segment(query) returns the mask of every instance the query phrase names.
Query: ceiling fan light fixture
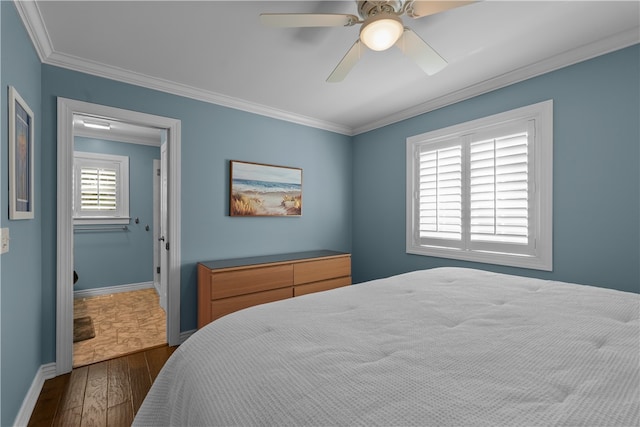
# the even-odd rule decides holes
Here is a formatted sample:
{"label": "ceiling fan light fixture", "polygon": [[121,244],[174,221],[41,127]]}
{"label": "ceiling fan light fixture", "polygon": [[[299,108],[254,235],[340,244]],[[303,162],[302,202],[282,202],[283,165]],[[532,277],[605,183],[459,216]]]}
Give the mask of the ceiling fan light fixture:
{"label": "ceiling fan light fixture", "polygon": [[381,13],[367,18],[362,26],[360,30],[360,40],[370,49],[376,51],[383,51],[393,46],[403,33],[404,27],[401,18],[395,14],[385,13]]}

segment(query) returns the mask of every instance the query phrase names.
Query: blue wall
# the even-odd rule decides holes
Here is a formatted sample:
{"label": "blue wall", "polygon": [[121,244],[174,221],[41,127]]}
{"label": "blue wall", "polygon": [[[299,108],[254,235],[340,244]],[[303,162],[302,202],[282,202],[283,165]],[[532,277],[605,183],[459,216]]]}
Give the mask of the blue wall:
{"label": "blue wall", "polygon": [[[11,426],[40,365],[55,361],[56,240],[56,96],[182,119],[182,204],[181,331],[196,328],[196,263],[201,260],[325,248],[352,252],[354,282],[358,282],[411,270],[446,265],[458,265],[640,291],[640,213],[639,46],[628,48],[352,138],[50,66],[41,65],[12,2],[1,2],[2,98],[2,130],[7,128],[7,85],[15,86],[36,115],[36,214],[33,220],[9,221],[5,204],[0,213],[0,226],[11,228],[11,251],[0,258],[1,398],[1,424]],[[549,273],[409,255],[404,251],[405,167],[405,141],[406,137],[548,99],[554,99],[555,140],[554,155],[554,271]],[[228,216],[228,160],[243,160],[303,168],[304,216],[293,218],[232,218]],[[7,201],[7,132],[2,132],[0,155],[0,200]]]}
{"label": "blue wall", "polygon": [[[129,160],[129,207],[131,220],[128,225],[129,231],[89,232],[74,232],[74,269],[80,277],[74,287],[74,291],[84,290],[112,286],[152,282],[154,277],[153,268],[153,160],[161,158],[159,147],[79,137],[75,137],[74,150],[79,151],[127,156]],[[139,218],[139,223],[135,223],[134,218]],[[149,232],[144,228],[149,225]]]}
{"label": "blue wall", "polygon": [[[317,249],[351,251],[351,208],[352,190],[350,137],[269,118],[50,66],[42,65],[42,139],[47,142],[42,149],[43,223],[43,277],[47,278],[43,292],[43,316],[46,321],[43,332],[43,363],[55,361],[55,290],[56,170],[56,100],[58,96],[178,119],[182,120],[182,206],[181,331],[196,329],[197,309],[196,263],[205,260]],[[245,218],[228,216],[228,160],[241,160],[303,168],[303,215],[295,218]]]}
{"label": "blue wall", "polygon": [[[42,334],[42,276],[41,229],[44,212],[39,170],[42,164],[41,99],[41,64],[12,2],[2,1],[0,5],[2,9],[1,24],[2,37],[1,90],[1,123],[0,166],[1,177],[0,196],[3,208],[0,214],[0,226],[10,229],[10,251],[0,256],[1,269],[0,288],[1,359],[2,363],[0,375],[1,421],[2,426],[12,425],[19,409],[35,375],[43,361],[41,356]],[[29,220],[8,220],[8,86],[14,86],[34,113],[35,135],[34,145],[35,149],[35,217]]]}
{"label": "blue wall", "polygon": [[[363,281],[418,269],[442,266],[461,266],[593,285],[629,291],[640,292],[640,127],[640,77],[639,44],[631,47],[553,72],[407,120],[353,137],[354,181],[353,266],[354,282]],[[551,273],[405,254],[405,142],[407,137],[542,101],[554,99],[554,240],[554,269]]]}

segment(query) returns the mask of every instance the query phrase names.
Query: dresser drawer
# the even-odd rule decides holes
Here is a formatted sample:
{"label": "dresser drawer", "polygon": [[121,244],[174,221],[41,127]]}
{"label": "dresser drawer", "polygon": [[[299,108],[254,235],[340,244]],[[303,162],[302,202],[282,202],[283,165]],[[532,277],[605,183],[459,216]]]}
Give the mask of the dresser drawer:
{"label": "dresser drawer", "polygon": [[278,289],[253,293],[244,295],[221,299],[211,301],[211,321],[236,311],[253,306],[261,304],[293,297],[293,288],[290,287]]}
{"label": "dresser drawer", "polygon": [[351,267],[350,256],[340,257],[298,263],[294,264],[294,285],[316,282],[334,278],[351,276]]}
{"label": "dresser drawer", "polygon": [[217,260],[202,262],[197,264],[198,282],[198,329],[214,320],[238,310],[257,305],[305,294],[327,290],[351,284],[351,261],[350,254],[326,250],[311,251],[243,258]]}
{"label": "dresser drawer", "polygon": [[280,288],[293,285],[293,265],[288,265],[281,265],[237,270],[222,272],[215,272],[210,275],[211,295],[211,299],[217,299]]}
{"label": "dresser drawer", "polygon": [[311,293],[329,290],[344,286],[351,285],[351,277],[342,277],[340,278],[334,279],[300,285],[294,286],[294,297]]}

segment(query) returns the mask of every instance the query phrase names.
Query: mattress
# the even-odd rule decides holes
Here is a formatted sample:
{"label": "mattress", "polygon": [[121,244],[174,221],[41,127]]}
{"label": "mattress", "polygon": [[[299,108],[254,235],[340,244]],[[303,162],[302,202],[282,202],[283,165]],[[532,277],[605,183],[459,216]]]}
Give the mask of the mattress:
{"label": "mattress", "polygon": [[223,317],[202,328],[177,349],[161,371],[133,421],[136,426],[329,425],[512,426],[580,425],[585,426],[638,426],[640,422],[639,361],[640,339],[640,295],[628,292],[458,268],[439,268],[414,272],[249,308]]}

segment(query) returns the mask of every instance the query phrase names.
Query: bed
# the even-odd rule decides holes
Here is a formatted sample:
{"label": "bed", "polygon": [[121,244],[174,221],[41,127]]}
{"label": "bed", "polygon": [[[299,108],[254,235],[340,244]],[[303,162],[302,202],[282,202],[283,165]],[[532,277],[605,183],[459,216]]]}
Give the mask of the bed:
{"label": "bed", "polygon": [[600,426],[638,426],[640,422],[640,322],[640,295],[596,287],[506,275],[461,268],[438,268],[408,273],[333,290],[253,307],[225,316],[200,329],[175,351],[160,373],[134,419],[135,426],[323,425],[365,426],[537,426],[561,425]]}

